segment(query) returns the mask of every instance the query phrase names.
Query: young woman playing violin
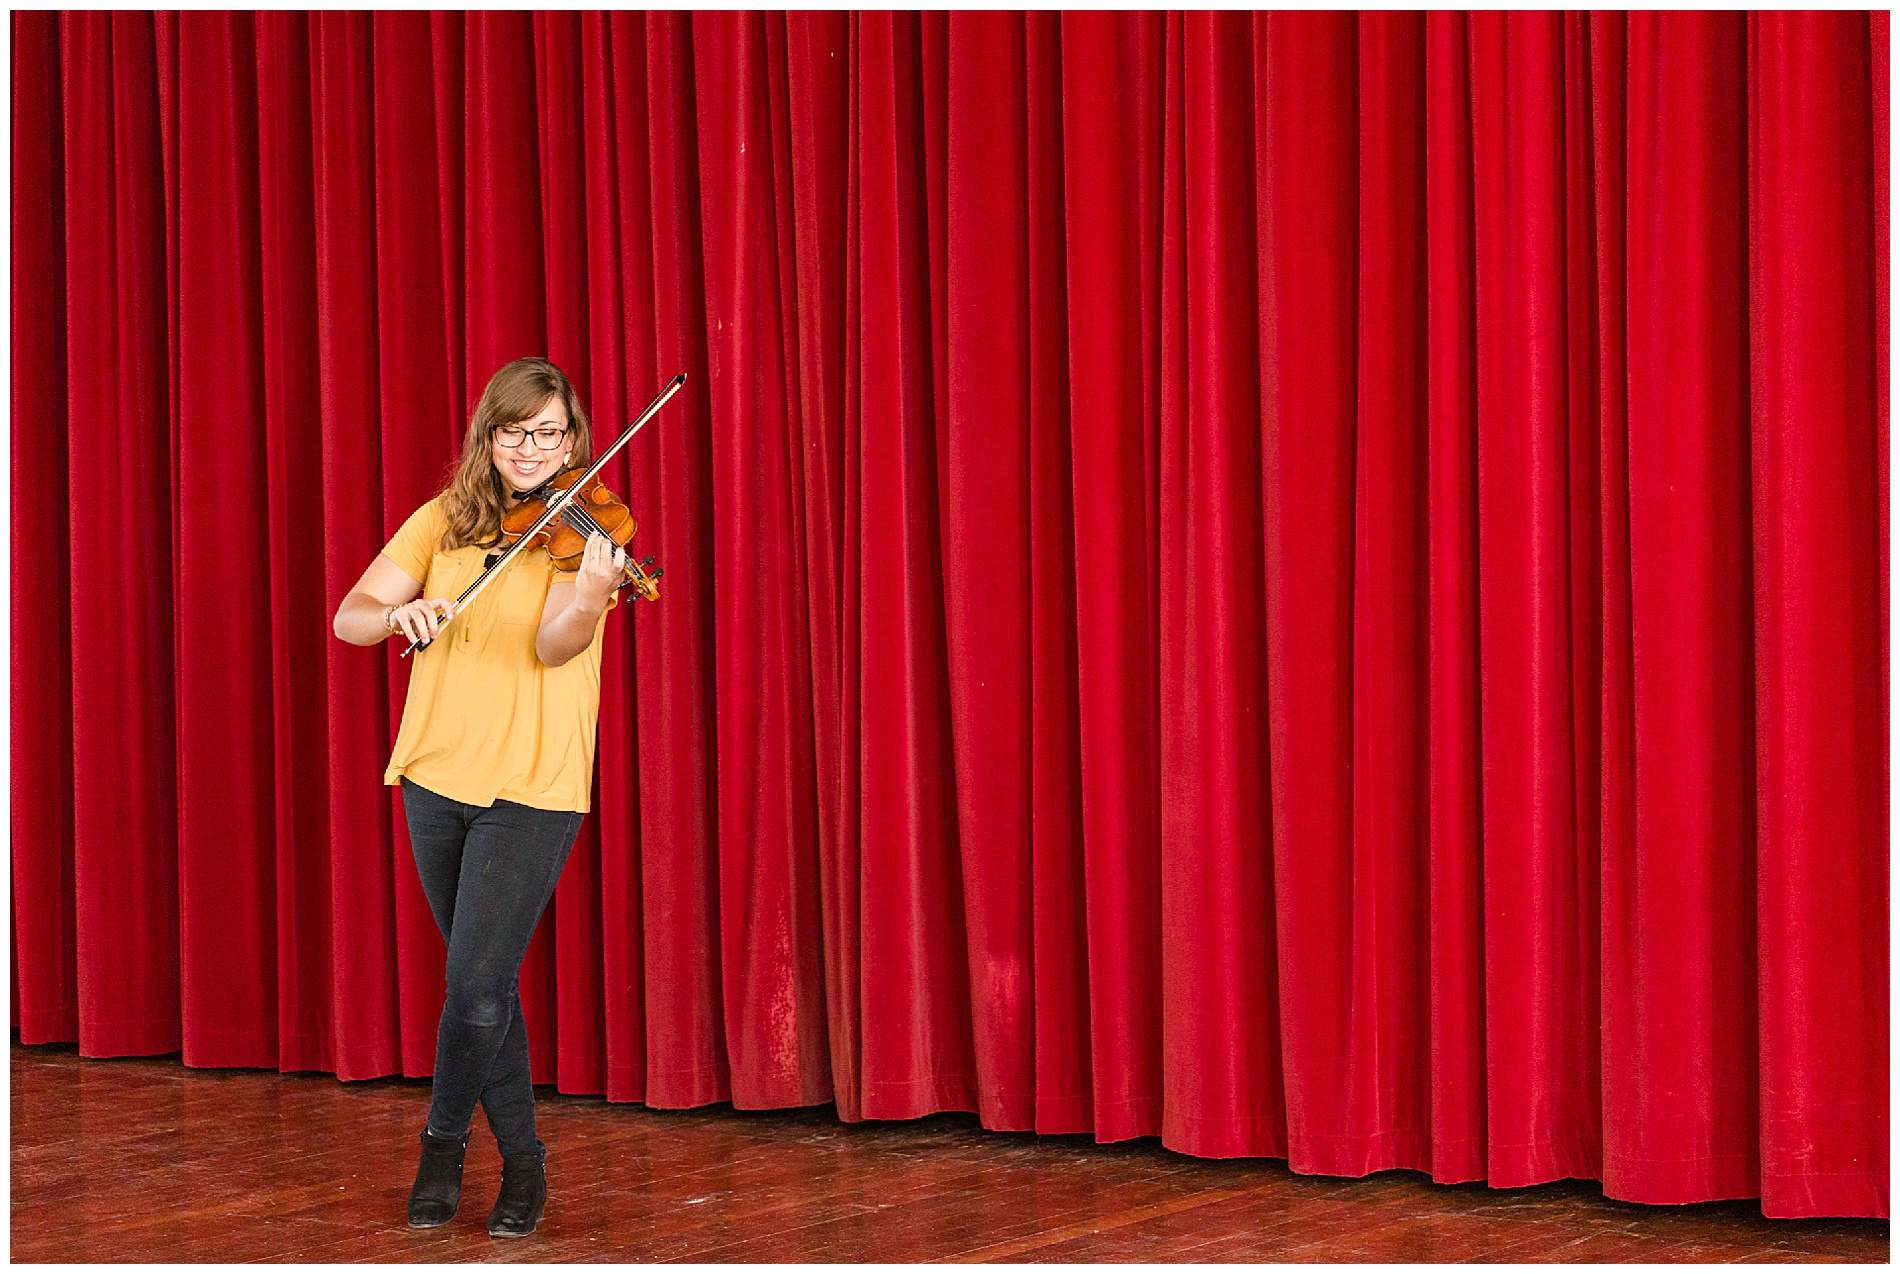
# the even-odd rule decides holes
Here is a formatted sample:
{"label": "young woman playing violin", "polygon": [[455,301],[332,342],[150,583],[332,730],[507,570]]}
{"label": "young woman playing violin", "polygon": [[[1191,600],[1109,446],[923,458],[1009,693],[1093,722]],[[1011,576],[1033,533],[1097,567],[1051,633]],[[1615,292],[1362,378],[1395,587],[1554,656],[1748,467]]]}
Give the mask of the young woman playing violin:
{"label": "young woman playing violin", "polygon": [[545,1145],[537,1138],[526,1029],[517,988],[519,966],[589,807],[598,711],[602,630],[628,564],[626,554],[603,535],[589,536],[577,573],[558,571],[543,548],[521,550],[458,615],[452,600],[479,576],[502,539],[501,521],[510,501],[592,454],[588,419],[566,375],[545,359],[523,358],[502,367],[488,384],[469,422],[458,466],[447,488],[411,515],[340,604],[333,625],[340,639],[365,647],[393,637],[430,644],[418,650],[385,783],[399,784],[420,881],[447,946],[447,994],[439,1026],[432,1096],[407,1218],[413,1228],[443,1225],[458,1210],[464,1154],[478,1100],[503,1157],[502,1185],[487,1227],[493,1237],[529,1236],[540,1222],[546,1202]]}

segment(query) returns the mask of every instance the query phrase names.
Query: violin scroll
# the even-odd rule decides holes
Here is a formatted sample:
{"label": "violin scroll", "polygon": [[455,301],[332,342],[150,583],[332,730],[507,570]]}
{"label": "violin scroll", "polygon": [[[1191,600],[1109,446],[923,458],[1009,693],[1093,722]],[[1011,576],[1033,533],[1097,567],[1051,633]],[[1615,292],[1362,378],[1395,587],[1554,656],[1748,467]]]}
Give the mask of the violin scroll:
{"label": "violin scroll", "polygon": [[654,557],[649,555],[638,561],[629,560],[627,577],[618,587],[632,587],[637,595],[648,601],[658,601],[658,587],[657,582],[663,573],[662,569],[646,570],[654,561]]}

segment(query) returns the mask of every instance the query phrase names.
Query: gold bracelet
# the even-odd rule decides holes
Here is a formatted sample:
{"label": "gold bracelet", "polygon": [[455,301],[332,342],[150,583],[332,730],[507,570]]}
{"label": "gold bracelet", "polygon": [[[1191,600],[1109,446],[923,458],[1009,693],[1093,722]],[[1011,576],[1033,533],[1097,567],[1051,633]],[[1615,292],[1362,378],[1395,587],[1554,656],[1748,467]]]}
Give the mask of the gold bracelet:
{"label": "gold bracelet", "polygon": [[386,608],[383,621],[386,629],[390,634],[394,634],[398,630],[393,623],[393,613],[397,608],[394,604]]}

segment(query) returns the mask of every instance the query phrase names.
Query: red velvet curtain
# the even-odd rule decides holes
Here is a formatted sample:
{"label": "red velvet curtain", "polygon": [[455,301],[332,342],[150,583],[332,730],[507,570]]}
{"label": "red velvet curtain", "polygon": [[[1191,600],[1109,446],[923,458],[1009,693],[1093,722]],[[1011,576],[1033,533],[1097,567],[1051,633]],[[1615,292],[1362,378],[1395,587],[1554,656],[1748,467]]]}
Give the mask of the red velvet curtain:
{"label": "red velvet curtain", "polygon": [[23,1041],[75,1040],[89,1057],[182,1050],[187,1064],[419,1075],[431,1069],[442,955],[382,771],[407,665],[331,639],[327,614],[392,530],[439,486],[474,394],[503,360],[543,352],[570,371],[606,430],[682,369],[688,388],[613,469],[666,573],[663,600],[608,628],[597,800],[522,977],[540,1079],[661,1107],[825,1103],[849,1120],[975,1109],[989,1127],[1161,1139],[1196,1156],[1285,1156],[1296,1171],[1351,1175],[1399,1166],[1507,1187],[1578,1175],[1638,1202],[1760,1196],[1769,1215],[1887,1214],[1887,18],[1885,14],[160,14],[13,15],[13,1015]]}

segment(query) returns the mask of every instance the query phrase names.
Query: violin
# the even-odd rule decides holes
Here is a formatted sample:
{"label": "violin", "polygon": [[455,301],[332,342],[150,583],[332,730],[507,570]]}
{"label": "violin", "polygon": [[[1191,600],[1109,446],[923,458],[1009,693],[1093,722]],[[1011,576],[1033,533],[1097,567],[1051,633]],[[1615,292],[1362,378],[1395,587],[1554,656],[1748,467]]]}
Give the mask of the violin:
{"label": "violin", "polygon": [[[593,463],[562,486],[555,485],[574,470],[564,470],[530,495],[535,497],[533,511],[524,510],[514,542],[490,558],[485,570],[452,604],[443,622],[451,623],[516,555],[533,545],[547,542],[553,562],[564,569],[578,569],[588,537],[597,532],[608,535],[622,548],[631,538],[635,525],[629,511],[598,484],[598,473],[684,384],[687,375],[680,373],[672,378],[641,413]],[[657,601],[657,580],[663,572],[645,570],[653,561],[651,556],[628,567],[630,578],[617,587],[633,584],[640,596]],[[400,653],[402,658],[433,643],[433,639],[414,641]],[[622,535],[611,534],[594,513],[608,516]],[[624,517],[610,515],[610,507],[618,508]],[[504,532],[510,526],[504,514]]]}
{"label": "violin", "polygon": [[[559,472],[541,486],[517,496],[515,504],[504,512],[501,529],[510,542],[526,538],[523,548],[546,546],[552,564],[561,571],[578,571],[589,537],[599,533],[624,549],[638,528],[630,509],[603,485],[597,473],[577,464]],[[660,569],[647,570],[655,559],[650,555],[639,561],[629,561],[625,576],[615,590],[631,585],[637,595],[649,601],[658,601],[657,581],[664,572]],[[572,495],[561,505],[555,518],[543,521],[551,502],[572,489]]]}

